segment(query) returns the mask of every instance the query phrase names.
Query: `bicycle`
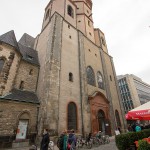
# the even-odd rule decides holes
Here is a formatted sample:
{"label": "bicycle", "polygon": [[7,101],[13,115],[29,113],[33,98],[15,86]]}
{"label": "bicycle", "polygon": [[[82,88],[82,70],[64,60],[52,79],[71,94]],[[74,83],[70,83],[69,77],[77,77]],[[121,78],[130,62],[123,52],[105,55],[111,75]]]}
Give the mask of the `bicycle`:
{"label": "bicycle", "polygon": [[86,137],[86,139],[84,139],[81,137],[82,138],[78,139],[77,138],[76,149],[83,148],[81,147],[85,146],[89,149],[93,148],[92,147],[92,142],[93,144],[92,137],[89,141]]}

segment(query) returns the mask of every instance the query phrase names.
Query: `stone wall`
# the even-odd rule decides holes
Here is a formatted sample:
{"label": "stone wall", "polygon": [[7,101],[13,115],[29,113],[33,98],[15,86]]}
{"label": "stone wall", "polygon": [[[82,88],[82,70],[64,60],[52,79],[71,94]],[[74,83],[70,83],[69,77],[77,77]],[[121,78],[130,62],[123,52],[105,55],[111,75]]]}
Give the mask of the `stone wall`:
{"label": "stone wall", "polygon": [[1,45],[0,46],[1,48],[0,57],[5,59],[5,61],[3,69],[0,75],[0,95],[4,95],[10,92],[13,86],[16,75],[16,73],[19,67],[19,63],[21,58],[20,54],[12,47],[8,45],[4,44],[3,44]]}
{"label": "stone wall", "polygon": [[[18,126],[19,118],[20,120],[21,115],[25,114],[29,114],[28,115],[29,118],[21,118],[22,119],[29,119],[28,134],[29,132],[31,133],[36,132],[37,116],[37,109],[38,105],[33,104],[29,103],[18,102],[2,99],[0,99],[0,136],[9,135],[13,135],[16,130]],[[23,116],[25,117],[25,115]]]}
{"label": "stone wall", "polygon": [[18,89],[19,89],[21,81],[24,81],[24,86],[23,90],[31,91],[35,92],[36,90],[37,82],[39,67],[31,64],[22,60],[20,63],[18,71],[16,77],[14,87]]}

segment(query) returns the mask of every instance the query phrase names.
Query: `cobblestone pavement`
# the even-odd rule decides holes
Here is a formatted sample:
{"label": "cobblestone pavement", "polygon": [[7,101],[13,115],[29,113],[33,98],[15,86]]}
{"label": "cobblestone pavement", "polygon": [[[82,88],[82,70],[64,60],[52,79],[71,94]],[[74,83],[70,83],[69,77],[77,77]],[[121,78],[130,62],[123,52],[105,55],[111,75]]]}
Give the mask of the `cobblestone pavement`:
{"label": "cobblestone pavement", "polygon": [[[118,150],[116,146],[114,137],[110,137],[110,141],[112,141],[108,144],[105,144],[98,147],[94,147],[90,150]],[[31,147],[24,147],[26,148],[22,148],[8,149],[0,149],[1,150],[30,150]],[[57,146],[55,146],[53,150],[58,150]],[[87,148],[81,148],[83,149],[79,149],[82,150],[87,150]],[[38,150],[40,150],[39,147]]]}

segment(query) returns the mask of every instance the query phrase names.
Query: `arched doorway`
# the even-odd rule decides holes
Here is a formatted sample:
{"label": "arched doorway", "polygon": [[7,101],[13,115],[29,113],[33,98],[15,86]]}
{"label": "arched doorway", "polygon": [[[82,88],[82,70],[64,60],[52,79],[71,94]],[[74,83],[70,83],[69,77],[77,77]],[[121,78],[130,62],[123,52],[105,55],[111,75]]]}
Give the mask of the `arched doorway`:
{"label": "arched doorway", "polygon": [[99,131],[105,132],[105,114],[103,110],[99,110],[98,113],[98,119],[99,127]]}
{"label": "arched doorway", "polygon": [[24,112],[23,112],[19,115],[18,120],[18,126],[17,130],[16,139],[26,139],[28,127],[29,127],[30,119],[30,113],[26,111]]}

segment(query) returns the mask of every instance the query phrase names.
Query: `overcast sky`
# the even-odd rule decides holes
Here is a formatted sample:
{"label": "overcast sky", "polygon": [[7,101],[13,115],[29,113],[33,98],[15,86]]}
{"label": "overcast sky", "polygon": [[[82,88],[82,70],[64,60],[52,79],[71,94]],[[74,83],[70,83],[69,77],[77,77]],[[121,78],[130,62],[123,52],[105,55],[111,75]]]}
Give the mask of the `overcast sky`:
{"label": "overcast sky", "polygon": [[[133,74],[141,78],[145,82],[150,83],[150,0],[93,0],[93,11],[94,27],[99,28],[105,33],[106,40],[109,53],[113,58],[116,71],[117,75],[124,74]],[[34,37],[39,33],[40,33],[44,14],[44,10],[49,1],[50,0],[0,0],[0,35],[11,30],[14,30],[18,41],[24,33],[27,33]]]}

